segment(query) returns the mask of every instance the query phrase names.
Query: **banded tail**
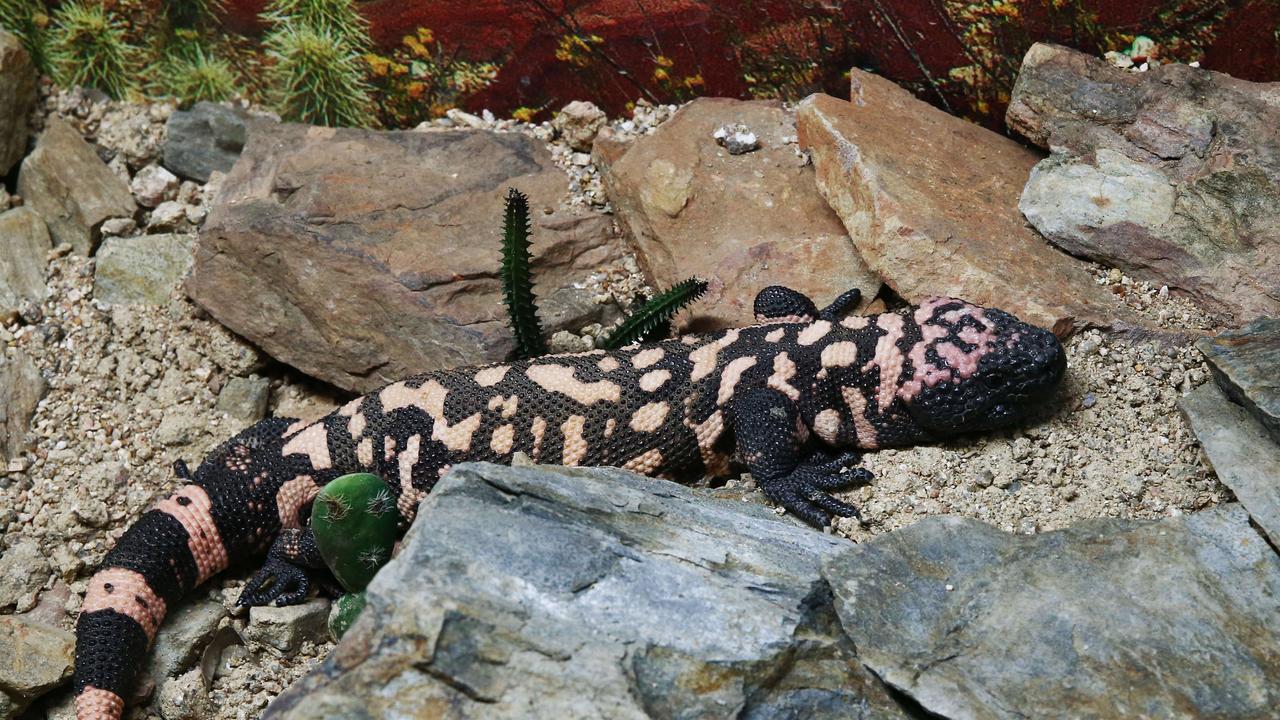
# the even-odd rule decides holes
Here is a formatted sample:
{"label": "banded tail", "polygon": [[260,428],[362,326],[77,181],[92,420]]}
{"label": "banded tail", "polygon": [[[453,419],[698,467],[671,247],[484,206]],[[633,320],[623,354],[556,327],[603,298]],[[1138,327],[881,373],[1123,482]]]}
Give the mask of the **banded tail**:
{"label": "banded tail", "polygon": [[118,720],[145,664],[147,653],[168,610],[182,597],[236,560],[262,555],[284,526],[299,523],[297,502],[277,503],[282,484],[310,470],[307,461],[291,461],[280,452],[284,436],[294,420],[270,417],[221,445],[204,460],[192,480],[146,513],[121,537],[90,581],[82,611],[77,621],[74,686],[78,720]]}

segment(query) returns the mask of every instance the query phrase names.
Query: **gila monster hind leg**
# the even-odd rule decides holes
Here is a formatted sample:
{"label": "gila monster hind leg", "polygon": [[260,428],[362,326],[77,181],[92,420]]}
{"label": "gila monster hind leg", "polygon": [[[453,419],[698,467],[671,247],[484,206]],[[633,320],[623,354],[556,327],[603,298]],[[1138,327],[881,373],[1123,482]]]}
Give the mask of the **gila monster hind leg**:
{"label": "gila monster hind leg", "polygon": [[797,410],[789,398],[773,389],[758,388],[745,393],[733,402],[734,428],[740,457],[746,464],[765,495],[810,524],[821,527],[829,524],[831,516],[858,517],[856,508],[829,495],[827,491],[838,490],[853,484],[867,475],[856,473],[840,473],[846,458],[820,455],[816,462],[802,456],[803,443]]}
{"label": "gila monster hind leg", "polygon": [[784,286],[775,285],[763,288],[757,294],[753,303],[753,311],[758,321],[786,319],[797,321],[811,321],[817,318],[818,310],[812,300],[802,293]]}
{"label": "gila monster hind leg", "polygon": [[239,606],[256,606],[274,604],[279,606],[296,605],[306,600],[316,580],[317,571],[323,571],[326,567],[317,545],[311,527],[283,529],[271,547],[264,564],[245,585],[237,602]]}

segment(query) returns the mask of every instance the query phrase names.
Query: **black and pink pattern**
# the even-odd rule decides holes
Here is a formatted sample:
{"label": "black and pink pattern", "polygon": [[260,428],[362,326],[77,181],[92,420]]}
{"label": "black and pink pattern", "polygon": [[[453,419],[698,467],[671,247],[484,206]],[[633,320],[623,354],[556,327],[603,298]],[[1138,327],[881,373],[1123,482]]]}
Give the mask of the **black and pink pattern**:
{"label": "black and pink pattern", "polygon": [[866,471],[840,472],[857,463],[859,452],[1011,424],[1045,401],[1065,371],[1065,357],[1056,337],[1002,312],[947,298],[934,298],[913,309],[867,317],[843,317],[859,296],[850,291],[821,311],[807,297],[783,287],[770,287],[756,298],[757,325],[608,352],[598,351],[421,374],[360,397],[311,424],[273,417],[224,443],[202,463],[192,480],[131,526],[93,578],[78,625],[76,684],[79,720],[118,719],[168,605],[233,562],[268,554],[268,566],[248,583],[242,603],[299,602],[310,590],[309,568],[318,564],[305,520],[315,494],[328,480],[351,472],[374,472],[388,481],[404,517],[412,517],[420,500],[452,465],[466,461],[509,463],[517,451],[545,464],[617,466],[654,476],[683,480],[749,469],[767,496],[815,526],[857,511],[830,494],[871,477]]}

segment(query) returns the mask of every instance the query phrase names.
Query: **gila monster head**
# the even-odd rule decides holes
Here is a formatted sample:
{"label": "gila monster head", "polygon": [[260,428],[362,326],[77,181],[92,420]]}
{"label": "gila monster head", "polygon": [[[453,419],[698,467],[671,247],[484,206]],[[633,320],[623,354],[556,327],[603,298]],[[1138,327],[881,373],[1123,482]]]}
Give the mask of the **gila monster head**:
{"label": "gila monster head", "polygon": [[1066,370],[1066,355],[1058,339],[1050,331],[1024,323],[1005,311],[977,306],[954,298],[931,298],[913,312],[921,337],[908,353],[909,370],[899,392],[915,422],[932,434],[940,436],[1005,427],[1018,422],[1048,401]]}

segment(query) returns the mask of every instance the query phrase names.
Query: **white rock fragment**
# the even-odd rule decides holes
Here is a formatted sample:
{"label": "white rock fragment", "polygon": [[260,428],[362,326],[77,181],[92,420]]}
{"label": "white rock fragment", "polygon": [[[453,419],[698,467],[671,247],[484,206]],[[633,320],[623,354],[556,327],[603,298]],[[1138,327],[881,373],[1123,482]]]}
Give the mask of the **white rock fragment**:
{"label": "white rock fragment", "polygon": [[153,208],[165,201],[176,199],[180,183],[179,178],[162,166],[155,164],[150,164],[138,171],[131,181],[130,188],[138,203],[143,206]]}
{"label": "white rock fragment", "polygon": [[713,137],[718,144],[726,148],[731,155],[739,155],[751,152],[759,148],[759,141],[756,135],[740,122],[735,124],[722,126],[713,133]]}

